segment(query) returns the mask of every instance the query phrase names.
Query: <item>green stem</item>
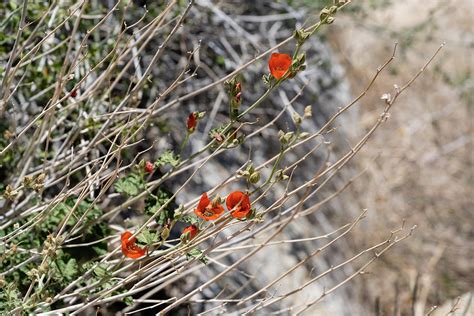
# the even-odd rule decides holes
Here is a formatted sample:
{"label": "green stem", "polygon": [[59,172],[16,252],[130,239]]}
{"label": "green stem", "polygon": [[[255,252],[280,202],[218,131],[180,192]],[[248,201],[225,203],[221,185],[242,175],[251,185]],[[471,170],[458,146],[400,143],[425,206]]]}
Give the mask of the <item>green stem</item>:
{"label": "green stem", "polygon": [[188,132],[187,130],[186,135],[183,141],[180,146],[180,152],[179,154],[181,158],[184,149],[189,140],[191,134],[188,129]]}
{"label": "green stem", "polygon": [[279,164],[285,153],[285,149],[283,148],[282,147],[275,163],[272,168],[271,174],[270,175],[261,186],[257,187],[256,189],[251,192],[251,196],[252,195],[259,190],[263,188],[270,183],[276,171]]}

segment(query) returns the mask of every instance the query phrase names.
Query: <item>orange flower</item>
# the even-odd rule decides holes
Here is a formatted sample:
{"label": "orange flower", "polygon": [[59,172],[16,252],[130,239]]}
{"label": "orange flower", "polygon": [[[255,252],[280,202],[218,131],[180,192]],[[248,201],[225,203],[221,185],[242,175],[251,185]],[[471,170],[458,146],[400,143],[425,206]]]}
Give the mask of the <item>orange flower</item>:
{"label": "orange flower", "polygon": [[270,58],[269,63],[269,68],[271,73],[276,79],[280,79],[287,71],[290,67],[292,63],[292,57],[287,54],[273,53]]}
{"label": "orange flower", "polygon": [[250,211],[251,207],[250,201],[248,195],[240,191],[235,191],[228,195],[226,201],[226,205],[230,212],[231,210],[231,216],[240,219],[246,217]]}
{"label": "orange flower", "polygon": [[198,228],[194,225],[191,225],[187,227],[182,231],[181,237],[183,238],[188,232],[189,234],[189,236],[187,240],[190,240],[194,238],[198,232]]}
{"label": "orange flower", "polygon": [[197,125],[197,114],[196,112],[192,112],[188,117],[187,122],[187,127],[189,132],[193,132],[195,129]]}
{"label": "orange flower", "polygon": [[196,215],[202,218],[207,221],[210,220],[214,220],[220,217],[224,211],[224,208],[216,202],[213,202],[208,198],[207,193],[203,193],[201,197],[200,201],[197,207],[194,211]]}
{"label": "orange flower", "polygon": [[131,232],[127,231],[121,235],[121,246],[123,254],[128,257],[133,259],[137,259],[145,255],[147,248],[140,248],[140,247],[136,245],[136,239],[135,237],[129,238],[133,235]]}
{"label": "orange flower", "polygon": [[151,161],[146,161],[145,166],[145,170],[146,172],[151,174],[152,173],[153,173],[154,168],[153,163],[149,162]]}

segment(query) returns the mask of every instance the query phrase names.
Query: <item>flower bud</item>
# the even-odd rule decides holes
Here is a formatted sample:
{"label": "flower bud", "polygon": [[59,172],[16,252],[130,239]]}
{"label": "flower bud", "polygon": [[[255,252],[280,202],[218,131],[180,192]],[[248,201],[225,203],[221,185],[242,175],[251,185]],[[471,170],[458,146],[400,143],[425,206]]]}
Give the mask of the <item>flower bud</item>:
{"label": "flower bud", "polygon": [[296,59],[299,66],[300,65],[301,65],[305,63],[306,58],[306,54],[304,53],[300,54],[299,54]]}
{"label": "flower bud", "polygon": [[163,241],[167,240],[170,234],[170,230],[166,225],[161,232],[161,238]]}
{"label": "flower bud", "polygon": [[3,135],[6,140],[7,138],[7,140],[15,136],[14,135],[14,134],[8,130],[5,130]]}
{"label": "flower bud", "polygon": [[321,10],[320,15],[320,19],[321,21],[328,17],[331,13],[329,10],[330,9],[325,8]]}
{"label": "flower bud", "polygon": [[309,37],[310,33],[311,32],[307,32],[303,29],[297,29],[299,30],[295,30],[293,34],[294,38],[300,43],[302,43]]}
{"label": "flower bud", "polygon": [[197,125],[197,114],[196,112],[192,112],[188,117],[187,122],[187,128],[189,133],[193,133]]}
{"label": "flower bud", "polygon": [[46,260],[45,262],[41,264],[38,268],[38,272],[41,274],[45,274],[48,270],[48,264]]}
{"label": "flower bud", "polygon": [[248,178],[248,181],[252,184],[256,184],[260,179],[260,173],[256,172],[252,173]]}
{"label": "flower bud", "polygon": [[28,277],[32,278],[37,276],[38,274],[38,270],[33,268],[33,269],[28,270],[26,273]]}
{"label": "flower bud", "polygon": [[284,138],[283,136],[284,142],[285,144],[289,143],[293,137],[294,136],[294,132],[287,132],[286,134],[285,132]]}
{"label": "flower bud", "polygon": [[312,117],[312,110],[311,105],[309,105],[305,107],[304,112],[304,118],[307,118]]}
{"label": "flower bud", "polygon": [[146,161],[145,166],[144,168],[146,172],[150,174],[153,173],[154,169],[153,163],[149,162],[151,161]]}
{"label": "flower bud", "polygon": [[295,124],[300,125],[302,124],[303,118],[296,112],[295,111],[292,115],[292,118],[295,123]]}
{"label": "flower bud", "polygon": [[19,193],[19,192],[13,189],[13,188],[10,184],[8,185],[7,185],[3,194],[3,195],[5,198],[5,199],[13,201]]}
{"label": "flower bud", "polygon": [[275,172],[275,179],[276,181],[280,181],[285,180],[289,178],[284,172],[284,170],[280,169]]}
{"label": "flower bud", "polygon": [[224,200],[219,194],[216,194],[215,198],[212,200],[212,204],[215,205],[221,204],[225,201]]}
{"label": "flower bud", "polygon": [[302,139],[307,138],[310,134],[307,132],[303,132],[299,134],[299,138]]}
{"label": "flower bud", "polygon": [[30,188],[33,182],[33,177],[31,176],[25,176],[23,179],[22,185],[23,184],[25,188]]}

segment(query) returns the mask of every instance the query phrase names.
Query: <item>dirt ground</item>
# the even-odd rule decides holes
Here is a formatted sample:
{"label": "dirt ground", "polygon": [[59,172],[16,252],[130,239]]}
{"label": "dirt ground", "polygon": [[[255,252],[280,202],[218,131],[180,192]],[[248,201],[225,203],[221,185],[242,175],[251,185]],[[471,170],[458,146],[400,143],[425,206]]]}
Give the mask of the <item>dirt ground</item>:
{"label": "dirt ground", "polygon": [[[366,130],[383,109],[383,101],[379,97],[385,93],[393,93],[394,84],[401,86],[413,76],[442,43],[446,43],[439,56],[396,104],[387,123],[372,140],[357,160],[357,169],[366,171],[345,195],[347,201],[357,201],[350,206],[357,210],[367,207],[369,214],[366,224],[372,232],[380,232],[380,237],[359,232],[353,242],[356,246],[374,239],[383,239],[390,230],[399,227],[404,219],[407,226],[417,225],[414,236],[388,254],[363,277],[356,280],[361,302],[370,309],[374,308],[385,315],[412,313],[416,315],[425,315],[434,306],[472,291],[474,283],[473,236],[473,119],[473,64],[474,30],[473,23],[474,1],[434,1],[370,1],[363,4],[354,3],[351,13],[341,15],[327,34],[331,43],[345,67],[355,96],[363,90],[378,67],[390,56],[394,43],[399,42],[396,58],[371,91],[358,105],[359,125],[354,139]],[[465,295],[465,300],[473,296]]]}

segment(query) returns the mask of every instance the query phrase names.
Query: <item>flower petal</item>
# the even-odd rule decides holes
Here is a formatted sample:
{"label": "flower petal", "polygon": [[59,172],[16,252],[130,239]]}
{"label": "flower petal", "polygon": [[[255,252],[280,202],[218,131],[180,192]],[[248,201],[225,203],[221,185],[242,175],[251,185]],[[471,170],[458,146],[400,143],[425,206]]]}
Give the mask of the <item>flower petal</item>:
{"label": "flower petal", "polygon": [[133,234],[129,231],[124,231],[126,232],[122,233],[121,238],[122,243],[127,243],[127,242],[129,239]]}
{"label": "flower petal", "polygon": [[201,211],[205,209],[211,202],[206,192],[204,192],[201,197],[199,204],[198,203],[197,209],[201,210]]}

